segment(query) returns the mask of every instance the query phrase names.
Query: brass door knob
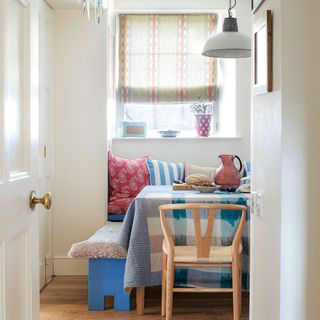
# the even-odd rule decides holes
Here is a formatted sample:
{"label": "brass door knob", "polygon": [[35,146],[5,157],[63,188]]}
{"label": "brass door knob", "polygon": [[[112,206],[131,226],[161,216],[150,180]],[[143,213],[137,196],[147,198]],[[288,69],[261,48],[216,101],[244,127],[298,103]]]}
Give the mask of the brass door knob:
{"label": "brass door knob", "polygon": [[32,211],[33,210],[34,210],[36,205],[38,204],[42,204],[45,208],[49,210],[51,207],[51,202],[52,204],[51,197],[51,193],[49,192],[45,193],[43,197],[39,198],[37,198],[35,190],[32,190],[30,194],[29,201],[29,205]]}

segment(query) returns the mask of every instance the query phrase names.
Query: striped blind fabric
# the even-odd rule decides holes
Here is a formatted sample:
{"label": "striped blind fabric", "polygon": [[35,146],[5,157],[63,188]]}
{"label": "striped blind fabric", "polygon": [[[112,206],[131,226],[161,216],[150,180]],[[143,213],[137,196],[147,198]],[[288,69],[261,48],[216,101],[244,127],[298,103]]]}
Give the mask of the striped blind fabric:
{"label": "striped blind fabric", "polygon": [[166,14],[156,15],[127,14],[120,15],[119,82],[119,89],[120,103],[155,103],[174,102],[182,103],[196,101],[200,97],[202,101],[214,101],[216,97],[216,90],[217,68],[215,59],[209,59],[200,55],[207,38],[216,32],[217,14],[204,14],[170,15]]}

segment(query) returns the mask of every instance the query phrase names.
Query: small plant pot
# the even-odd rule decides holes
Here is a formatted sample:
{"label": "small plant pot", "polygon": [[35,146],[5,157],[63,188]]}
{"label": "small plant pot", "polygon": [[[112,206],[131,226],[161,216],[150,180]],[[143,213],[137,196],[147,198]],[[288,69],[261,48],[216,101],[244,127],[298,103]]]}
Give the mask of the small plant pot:
{"label": "small plant pot", "polygon": [[195,117],[195,124],[198,136],[199,137],[208,137],[210,133],[211,127],[211,123],[212,115],[210,114],[196,114]]}

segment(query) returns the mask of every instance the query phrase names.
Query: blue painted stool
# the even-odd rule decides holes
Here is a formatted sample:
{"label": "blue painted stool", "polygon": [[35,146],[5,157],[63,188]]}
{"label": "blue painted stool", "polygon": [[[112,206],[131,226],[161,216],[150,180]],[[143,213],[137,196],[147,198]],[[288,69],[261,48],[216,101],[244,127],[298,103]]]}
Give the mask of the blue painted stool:
{"label": "blue painted stool", "polygon": [[103,311],[105,308],[105,296],[114,296],[114,311],[130,311],[130,294],[127,294],[124,290],[124,275],[126,259],[96,258],[98,259],[89,258],[88,283],[88,309],[91,311]]}

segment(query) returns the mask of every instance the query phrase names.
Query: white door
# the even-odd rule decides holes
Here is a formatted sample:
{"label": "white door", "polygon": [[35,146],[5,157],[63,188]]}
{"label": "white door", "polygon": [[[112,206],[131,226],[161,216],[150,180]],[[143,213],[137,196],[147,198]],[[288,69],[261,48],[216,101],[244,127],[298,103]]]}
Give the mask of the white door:
{"label": "white door", "polygon": [[38,143],[39,127],[38,109],[39,105],[39,62],[38,52],[39,33],[38,0],[1,0],[0,4],[1,42],[1,58],[0,143],[0,320],[39,320],[39,272],[38,215],[37,210],[32,211],[29,206],[29,195],[32,189],[38,189],[38,161],[39,147]]}
{"label": "white door", "polygon": [[[52,69],[53,51],[52,45],[53,41],[52,37],[53,27],[53,12],[43,0],[40,3],[40,58],[40,109],[39,116],[40,120],[39,163],[40,194],[44,194],[45,192],[52,191],[53,146],[52,129],[53,83],[52,75],[53,75]],[[40,288],[43,288],[53,276],[52,240],[52,210],[47,210],[43,207],[39,207],[39,241],[40,247],[39,255],[40,277]]]}

